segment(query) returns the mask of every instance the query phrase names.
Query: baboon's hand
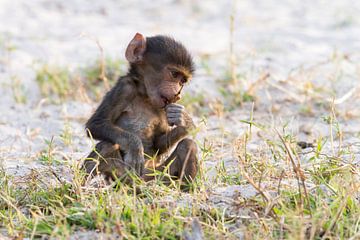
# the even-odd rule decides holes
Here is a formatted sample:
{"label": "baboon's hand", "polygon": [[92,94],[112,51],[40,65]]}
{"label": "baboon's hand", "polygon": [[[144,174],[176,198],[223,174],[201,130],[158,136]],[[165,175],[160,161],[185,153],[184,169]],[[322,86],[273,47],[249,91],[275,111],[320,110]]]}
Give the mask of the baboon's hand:
{"label": "baboon's hand", "polygon": [[187,129],[193,128],[194,126],[194,124],[191,118],[185,110],[184,106],[183,106],[179,104],[172,103],[172,104],[167,105],[165,109],[167,117],[168,122],[170,126],[179,126],[184,127]]}
{"label": "baboon's hand", "polygon": [[126,165],[127,169],[131,170],[135,170],[136,173],[140,176],[142,175],[144,167],[144,163],[145,163],[143,152],[139,153],[135,153],[130,151],[131,152],[126,152],[124,155],[124,161]]}
{"label": "baboon's hand", "polygon": [[[124,160],[126,167],[129,170],[135,170],[136,173],[141,176],[143,172],[145,160],[144,159],[144,152],[142,143],[140,139],[136,136],[129,136],[129,139],[127,139],[127,147],[123,147],[124,155],[123,160]],[[120,143],[120,147],[121,149],[121,145]]]}

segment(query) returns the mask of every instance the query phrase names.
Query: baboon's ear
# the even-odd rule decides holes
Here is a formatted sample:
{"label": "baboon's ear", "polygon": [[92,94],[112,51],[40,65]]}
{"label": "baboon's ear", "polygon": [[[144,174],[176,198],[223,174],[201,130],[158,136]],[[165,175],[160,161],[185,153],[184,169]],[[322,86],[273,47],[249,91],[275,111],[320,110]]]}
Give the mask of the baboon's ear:
{"label": "baboon's ear", "polygon": [[126,50],[126,51],[125,55],[127,60],[131,63],[138,63],[142,61],[143,59],[144,53],[146,49],[146,40],[142,34],[138,33],[136,33],[132,40],[130,42]]}

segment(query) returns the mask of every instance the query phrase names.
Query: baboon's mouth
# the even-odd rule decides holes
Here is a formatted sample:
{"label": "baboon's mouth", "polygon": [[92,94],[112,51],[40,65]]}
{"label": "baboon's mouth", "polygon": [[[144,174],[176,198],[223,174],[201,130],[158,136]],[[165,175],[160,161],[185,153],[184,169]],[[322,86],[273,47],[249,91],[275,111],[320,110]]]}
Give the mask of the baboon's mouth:
{"label": "baboon's mouth", "polygon": [[169,98],[164,97],[166,96],[161,95],[161,98],[164,104],[164,108],[165,107],[171,102],[167,99]]}

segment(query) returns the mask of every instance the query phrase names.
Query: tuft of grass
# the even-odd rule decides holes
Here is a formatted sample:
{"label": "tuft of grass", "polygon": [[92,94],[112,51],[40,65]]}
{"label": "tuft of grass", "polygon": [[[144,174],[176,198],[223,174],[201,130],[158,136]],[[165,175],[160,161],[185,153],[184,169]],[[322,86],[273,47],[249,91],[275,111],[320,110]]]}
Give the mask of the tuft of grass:
{"label": "tuft of grass", "polygon": [[9,64],[10,62],[11,53],[17,50],[17,49],[16,45],[14,45],[11,39],[11,35],[7,34],[0,33],[0,63]]}
{"label": "tuft of grass", "polygon": [[[127,62],[117,59],[107,58],[103,61],[100,59],[98,59],[94,62],[78,70],[79,74],[83,80],[83,84],[85,88],[92,98],[99,99],[103,97],[104,91],[103,80],[104,76],[110,85],[114,85],[117,80],[121,75],[125,73],[127,66]],[[105,74],[105,76],[101,75]]]}
{"label": "tuft of grass", "polygon": [[72,138],[73,134],[72,133],[72,129],[69,122],[66,122],[64,125],[64,127],[62,133],[61,132],[60,137],[66,146],[70,146],[72,143]]}
{"label": "tuft of grass", "polygon": [[243,179],[239,171],[229,171],[229,170],[226,166],[224,161],[220,161],[220,162],[216,167],[216,175],[215,182],[219,184],[232,185],[240,185],[243,181],[242,182]]}
{"label": "tuft of grass", "polygon": [[[78,188],[73,182],[51,184],[36,175],[28,176],[27,182],[20,182],[16,179],[10,178],[3,171],[0,180],[1,186],[4,191],[0,195],[0,199],[6,199],[0,202],[0,214],[1,226],[6,228],[10,236],[17,236],[21,235],[29,237],[69,238],[72,234],[94,230],[101,236],[112,238],[118,236],[128,239],[178,239],[182,237],[187,226],[193,216],[199,216],[205,236],[209,237],[214,236],[232,236],[226,230],[221,212],[215,210],[209,211],[200,209],[201,200],[188,205],[177,205],[173,202],[181,200],[183,193],[176,188],[172,188],[162,185],[140,183],[136,186],[118,184],[115,189],[109,188],[90,189]],[[136,188],[141,188],[141,193],[137,194]],[[192,192],[200,197],[202,193]]]}
{"label": "tuft of grass", "polygon": [[54,138],[49,139],[51,140],[45,140],[46,145],[47,145],[46,149],[42,150],[39,155],[39,157],[38,159],[40,163],[50,166],[55,164],[58,165],[62,162],[58,159],[57,158],[54,153],[55,152],[54,139]]}
{"label": "tuft of grass", "polygon": [[114,85],[121,74],[124,73],[126,64],[122,61],[109,58],[103,62],[99,59],[87,66],[71,71],[65,66],[58,66],[45,64],[41,65],[36,68],[36,80],[39,86],[42,96],[50,99],[55,103],[59,103],[70,99],[88,101],[91,99],[98,100],[102,97],[107,89],[104,84]]}
{"label": "tuft of grass", "polygon": [[[244,101],[243,96],[242,88],[243,87],[239,88],[237,82],[234,83],[233,78],[229,73],[221,80],[218,81],[220,85],[219,87],[219,91],[224,98],[225,99],[225,103],[227,107],[227,110],[231,110],[238,107],[242,105]],[[236,79],[240,79],[242,77],[241,75],[237,75]]]}
{"label": "tuft of grass", "polygon": [[[330,154],[324,154],[324,145],[327,139],[319,138],[313,152],[302,155],[301,160],[299,151],[296,147],[296,137],[287,130],[287,124],[283,126],[282,132],[275,131],[279,138],[274,138],[274,131],[263,128],[265,132],[270,130],[269,137],[264,139],[268,148],[262,151],[271,153],[270,158],[258,157],[254,154],[249,154],[246,146],[251,140],[251,127],[256,125],[250,116],[250,121],[243,121],[249,123],[248,130],[238,141],[237,148],[241,174],[245,180],[255,188],[260,195],[251,199],[245,204],[256,213],[256,217],[253,221],[247,220],[245,224],[247,228],[247,234],[253,239],[262,239],[266,238],[275,239],[347,239],[359,235],[360,231],[360,207],[357,196],[359,190],[358,173],[353,171],[353,166],[343,159],[352,151],[336,151],[332,150]],[[339,137],[340,128],[333,115],[324,119],[332,126],[336,126],[337,138]],[[334,140],[330,140],[331,149],[335,147]],[[273,166],[284,166],[278,169]],[[330,131],[335,130],[330,126]],[[340,141],[338,147],[342,146]],[[331,133],[330,138],[334,137]]]}
{"label": "tuft of grass", "polygon": [[203,115],[205,111],[205,104],[206,106],[205,98],[204,94],[200,93],[194,94],[188,92],[184,93],[179,103],[183,105],[189,113],[196,115]]}
{"label": "tuft of grass", "polygon": [[[0,168],[0,186],[2,190],[0,194],[0,228],[5,228],[8,236],[14,237],[67,239],[79,233],[87,234],[92,237],[96,234],[98,238],[153,239],[179,239],[184,238],[185,231],[189,234],[193,217],[199,219],[201,230],[207,240],[216,237],[231,239],[236,239],[227,226],[233,222],[233,217],[225,217],[222,211],[213,207],[205,207],[206,201],[205,187],[202,183],[205,176],[202,165],[204,159],[200,159],[200,172],[193,185],[188,188],[188,192],[183,192],[179,182],[172,182],[169,186],[165,185],[158,180],[146,183],[137,178],[130,184],[125,184],[119,181],[114,182],[110,185],[105,185],[100,182],[99,187],[85,186],[81,185],[84,175],[79,169],[76,163],[66,162],[61,162],[61,169],[67,168],[67,172],[73,172],[69,180],[64,180],[59,176],[63,171],[55,171],[51,164],[56,163],[56,147],[52,139],[46,142],[48,146],[42,153],[42,158],[48,166],[41,170],[32,170],[29,174],[19,177],[8,176],[4,170]],[[203,158],[211,155],[211,147],[204,144]],[[159,172],[159,179],[164,173]]]}
{"label": "tuft of grass", "polygon": [[25,88],[23,84],[19,78],[15,76],[12,76],[11,79],[11,87],[13,94],[14,99],[16,103],[22,104],[26,104],[27,101]]}
{"label": "tuft of grass", "polygon": [[45,64],[37,69],[36,74],[36,80],[39,86],[41,94],[46,97],[51,97],[56,99],[64,100],[70,96],[74,87],[71,84],[71,77],[70,73],[67,68],[55,66],[52,66]]}
{"label": "tuft of grass", "polygon": [[[231,73],[226,72],[224,77],[218,80],[219,87],[219,91],[223,97],[226,110],[231,111],[241,106],[246,102],[256,102],[257,98],[255,93],[257,88],[259,88],[264,85],[262,84],[271,76],[267,73],[261,73],[258,78],[254,82],[250,84],[247,74],[237,74],[236,77],[237,81],[233,81],[234,78],[229,74]],[[242,82],[241,86],[238,81]]]}

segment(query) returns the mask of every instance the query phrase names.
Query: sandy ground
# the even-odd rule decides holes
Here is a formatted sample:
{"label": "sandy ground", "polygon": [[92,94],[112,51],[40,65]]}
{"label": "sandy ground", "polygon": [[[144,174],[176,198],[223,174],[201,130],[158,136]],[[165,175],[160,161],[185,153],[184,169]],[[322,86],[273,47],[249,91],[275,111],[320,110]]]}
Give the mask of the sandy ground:
{"label": "sandy ground", "polygon": [[[169,1],[87,1],[83,0],[65,1],[30,1],[20,0],[16,1],[0,0],[0,164],[11,174],[24,174],[28,169],[41,166],[38,160],[40,152],[48,147],[45,141],[54,137],[57,151],[74,160],[87,155],[92,143],[85,137],[84,122],[98,104],[72,101],[59,105],[52,104],[41,96],[35,78],[35,66],[39,63],[57,64],[72,69],[85,65],[99,57],[99,51],[95,43],[81,34],[97,38],[103,47],[106,56],[124,59],[124,51],[128,42],[137,31],[146,35],[165,34],[173,36],[184,43],[194,55],[198,68],[196,76],[185,91],[206,93],[207,98],[220,98],[217,81],[225,76],[229,63],[230,27],[230,16],[233,11],[235,18],[234,43],[238,66],[236,71],[245,77],[248,86],[266,72],[270,74],[270,78],[256,89],[257,100],[254,115],[255,120],[271,128],[289,122],[289,127],[300,140],[312,141],[320,136],[329,136],[329,127],[320,118],[330,113],[324,108],[314,107],[311,114],[301,114],[301,110],[311,99],[303,91],[310,82],[314,88],[324,89],[318,99],[327,104],[333,98],[339,102],[336,106],[344,132],[344,144],[353,144],[356,155],[351,160],[360,161],[359,150],[360,120],[359,100],[360,66],[360,1],[302,1],[298,0],[276,1],[237,1],[232,11],[233,1]],[[251,103],[246,105],[220,117],[214,115],[210,116],[198,137],[199,142],[206,140],[215,144],[215,152],[206,164],[211,168],[221,160],[231,163],[234,159],[232,142],[246,130],[247,125],[239,121],[250,117]],[[14,78],[19,79],[24,86],[27,100],[26,104],[15,103],[11,86]],[[71,124],[73,143],[71,147],[65,146],[59,137],[66,123]],[[249,149],[255,151],[263,146],[255,133]],[[209,71],[201,62],[205,55],[208,59]],[[199,124],[202,116],[197,116],[196,120]],[[329,142],[325,146],[330,149]]]}

